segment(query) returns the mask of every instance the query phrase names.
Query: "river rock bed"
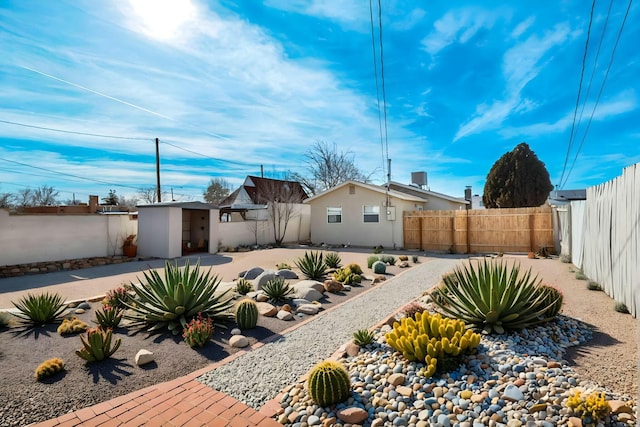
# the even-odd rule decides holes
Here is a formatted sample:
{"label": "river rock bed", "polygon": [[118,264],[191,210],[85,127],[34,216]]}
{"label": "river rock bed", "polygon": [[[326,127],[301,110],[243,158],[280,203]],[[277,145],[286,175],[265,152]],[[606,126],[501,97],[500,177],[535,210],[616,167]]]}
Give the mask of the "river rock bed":
{"label": "river rock bed", "polygon": [[[425,379],[425,364],[407,361],[386,343],[383,335],[391,329],[388,324],[376,330],[376,341],[360,350],[356,356],[339,358],[351,376],[352,392],[348,401],[332,407],[322,408],[315,404],[308,395],[303,381],[284,389],[280,401],[281,408],[275,418],[282,424],[302,427],[318,425],[357,426],[475,427],[490,426],[542,426],[583,425],[581,420],[575,417],[566,404],[566,399],[579,389],[583,394],[603,390],[613,409],[612,414],[592,425],[627,426],[635,425],[636,404],[627,396],[617,395],[579,378],[562,358],[567,347],[586,343],[592,335],[590,329],[579,320],[559,315],[556,320],[545,325],[500,335],[483,336],[476,354],[469,355],[457,370]],[[584,419],[585,425],[596,420]]]}

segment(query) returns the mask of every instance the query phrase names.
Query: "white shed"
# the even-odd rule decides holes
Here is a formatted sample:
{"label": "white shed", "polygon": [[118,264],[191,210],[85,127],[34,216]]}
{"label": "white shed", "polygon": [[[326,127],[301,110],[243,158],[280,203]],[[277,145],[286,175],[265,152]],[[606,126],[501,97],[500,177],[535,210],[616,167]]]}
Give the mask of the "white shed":
{"label": "white shed", "polygon": [[201,202],[165,202],[138,206],[138,256],[144,256],[162,258],[173,258],[192,253],[216,253],[218,249],[218,233],[219,219],[218,208],[212,205]]}

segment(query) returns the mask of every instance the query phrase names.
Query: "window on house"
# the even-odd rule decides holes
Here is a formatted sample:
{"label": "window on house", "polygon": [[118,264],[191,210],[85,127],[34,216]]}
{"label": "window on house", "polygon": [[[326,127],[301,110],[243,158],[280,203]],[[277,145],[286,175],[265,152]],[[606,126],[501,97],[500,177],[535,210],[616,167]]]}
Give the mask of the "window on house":
{"label": "window on house", "polygon": [[378,223],[379,221],[380,210],[380,206],[374,205],[376,206],[366,206],[366,204],[363,208],[363,218],[365,223]]}
{"label": "window on house", "polygon": [[341,223],[342,221],[342,208],[340,207],[331,207],[327,208],[327,222],[330,223]]}

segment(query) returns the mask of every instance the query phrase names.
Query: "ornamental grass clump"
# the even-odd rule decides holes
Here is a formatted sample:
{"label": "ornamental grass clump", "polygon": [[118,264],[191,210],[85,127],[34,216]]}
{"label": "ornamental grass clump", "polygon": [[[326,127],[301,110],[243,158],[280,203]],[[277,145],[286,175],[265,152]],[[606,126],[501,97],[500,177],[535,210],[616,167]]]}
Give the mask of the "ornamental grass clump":
{"label": "ornamental grass clump", "polygon": [[66,307],[64,303],[62,297],[58,294],[53,294],[47,293],[36,295],[28,293],[27,296],[23,297],[16,303],[11,303],[19,310],[14,315],[23,320],[34,325],[42,325],[52,323],[64,314]]}
{"label": "ornamental grass clump", "polygon": [[203,317],[201,313],[198,313],[197,317],[193,318],[186,326],[183,331],[183,337],[185,341],[191,348],[202,347],[210,340],[213,335],[215,328],[212,319],[207,317]]}
{"label": "ornamental grass clump", "polygon": [[460,319],[470,326],[486,333],[503,333],[508,329],[519,329],[533,326],[553,320],[560,310],[562,303],[562,294],[554,288],[540,285],[541,279],[531,276],[531,269],[521,275],[518,264],[510,266],[505,262],[494,260],[488,261],[486,259],[475,264],[471,263],[455,268],[453,273],[443,277],[443,283],[437,298],[431,299],[439,311],[450,317]]}
{"label": "ornamental grass clump", "polygon": [[215,321],[224,321],[232,319],[232,293],[231,288],[223,292],[218,292],[220,281],[217,275],[212,275],[211,270],[200,272],[200,260],[192,268],[187,260],[182,270],[177,263],[165,262],[164,278],[156,271],[152,269],[144,273],[145,280],[138,285],[133,286],[135,296],[133,301],[126,303],[128,310],[123,318],[132,321],[132,326],[153,332],[165,329],[175,335],[179,334],[198,313]]}
{"label": "ornamental grass clump", "polygon": [[312,280],[319,280],[325,275],[326,267],[323,255],[321,252],[316,251],[306,252],[305,250],[304,256],[297,259],[295,263],[305,277]]}

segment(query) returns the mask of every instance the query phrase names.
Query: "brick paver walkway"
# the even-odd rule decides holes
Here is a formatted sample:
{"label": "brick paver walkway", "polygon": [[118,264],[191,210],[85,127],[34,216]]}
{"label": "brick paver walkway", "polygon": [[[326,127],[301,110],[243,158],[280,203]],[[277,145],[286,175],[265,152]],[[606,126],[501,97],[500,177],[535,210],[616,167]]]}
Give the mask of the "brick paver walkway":
{"label": "brick paver walkway", "polygon": [[213,367],[206,367],[189,375],[133,392],[123,396],[40,423],[32,425],[36,427],[111,426],[184,426],[245,427],[249,426],[276,427],[281,425],[271,418],[274,414],[272,405],[266,405],[259,412],[232,397],[212,389],[196,380],[198,376],[210,371]]}

